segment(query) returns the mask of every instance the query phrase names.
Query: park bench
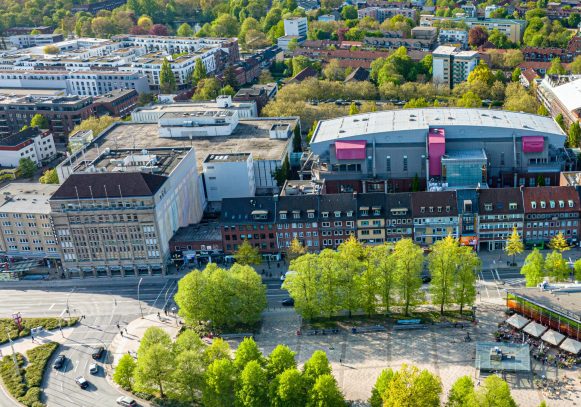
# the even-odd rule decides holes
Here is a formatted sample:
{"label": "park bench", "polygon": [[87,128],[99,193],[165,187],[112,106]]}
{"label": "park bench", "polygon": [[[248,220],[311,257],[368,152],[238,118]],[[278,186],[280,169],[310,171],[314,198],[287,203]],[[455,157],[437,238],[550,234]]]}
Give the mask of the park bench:
{"label": "park bench", "polygon": [[385,327],[381,325],[375,325],[371,326],[351,327],[351,333],[356,334],[374,332],[379,332],[386,331]]}
{"label": "park bench", "polygon": [[399,320],[395,323],[398,325],[414,325],[421,324],[421,320],[419,319],[409,319],[405,320]]}
{"label": "park bench", "polygon": [[304,333],[307,335],[328,335],[339,334],[340,330],[337,328],[333,328],[331,329],[316,329],[306,330]]}

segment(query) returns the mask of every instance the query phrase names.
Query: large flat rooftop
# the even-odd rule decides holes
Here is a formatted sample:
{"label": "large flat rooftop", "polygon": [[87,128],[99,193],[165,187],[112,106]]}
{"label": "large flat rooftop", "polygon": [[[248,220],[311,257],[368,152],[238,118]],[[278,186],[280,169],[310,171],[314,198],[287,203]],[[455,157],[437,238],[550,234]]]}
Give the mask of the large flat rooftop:
{"label": "large flat rooftop", "polygon": [[185,139],[160,138],[158,124],[127,122],[117,123],[91,143],[84,152],[86,160],[94,160],[105,147],[112,150],[125,149],[144,149],[193,147],[195,151],[199,172],[202,172],[203,162],[209,154],[251,153],[254,160],[281,160],[284,156],[291,139],[269,139],[269,130],[274,124],[289,123],[292,127],[297,120],[290,118],[256,119],[241,120],[231,135],[226,137],[196,137],[191,140]]}
{"label": "large flat rooftop", "polygon": [[557,311],[563,312],[572,317],[576,316],[577,320],[581,320],[581,286],[576,291],[572,289],[552,290],[546,290],[542,291],[538,288],[531,288],[511,289],[509,292],[549,309]]}
{"label": "large flat rooftop", "polygon": [[49,214],[50,210],[49,200],[52,195],[60,186],[53,184],[29,183],[11,183],[0,190],[0,213],[26,213]]}

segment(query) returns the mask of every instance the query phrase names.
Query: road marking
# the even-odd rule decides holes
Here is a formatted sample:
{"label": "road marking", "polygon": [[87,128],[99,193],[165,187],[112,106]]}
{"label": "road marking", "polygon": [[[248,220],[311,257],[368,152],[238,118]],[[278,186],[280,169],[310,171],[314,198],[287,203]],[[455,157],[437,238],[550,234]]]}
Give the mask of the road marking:
{"label": "road marking", "polygon": [[166,282],[159,292],[151,306],[149,310],[149,314],[153,313],[155,305],[164,291],[167,285],[170,281],[166,281]]}
{"label": "road marking", "polygon": [[77,360],[75,364],[74,372],[77,372],[77,370],[79,366],[79,361]]}
{"label": "road marking", "polygon": [[52,310],[52,309],[56,304],[57,303],[53,303],[48,309],[48,310]]}

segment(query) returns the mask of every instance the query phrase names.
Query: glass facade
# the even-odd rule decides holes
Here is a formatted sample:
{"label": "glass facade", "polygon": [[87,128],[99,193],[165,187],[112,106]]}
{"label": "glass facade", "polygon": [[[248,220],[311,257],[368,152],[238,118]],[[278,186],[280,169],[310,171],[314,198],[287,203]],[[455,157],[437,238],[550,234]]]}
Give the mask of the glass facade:
{"label": "glass facade", "polygon": [[475,187],[479,184],[486,184],[486,172],[487,158],[484,151],[464,151],[462,152],[448,153],[442,157],[441,161],[442,169],[442,175],[443,181],[447,183],[449,187]]}

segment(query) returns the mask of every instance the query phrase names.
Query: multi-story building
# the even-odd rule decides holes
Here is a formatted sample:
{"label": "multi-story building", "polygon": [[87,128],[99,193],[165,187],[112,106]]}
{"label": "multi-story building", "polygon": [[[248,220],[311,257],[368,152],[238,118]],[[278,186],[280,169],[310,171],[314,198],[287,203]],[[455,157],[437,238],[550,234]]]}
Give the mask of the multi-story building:
{"label": "multi-story building", "polygon": [[285,252],[290,246],[293,239],[297,239],[308,251],[317,251],[321,250],[322,245],[321,241],[319,219],[319,197],[315,195],[298,195],[294,196],[282,196],[274,199],[277,207],[276,220],[276,226],[277,244],[280,251]]}
{"label": "multi-story building", "polygon": [[64,38],[62,34],[41,34],[32,34],[16,35],[8,37],[8,39],[12,44],[18,48],[26,48],[30,47],[51,45],[52,44],[63,41]]}
{"label": "multi-story building", "polygon": [[294,36],[302,38],[306,38],[308,26],[306,17],[293,17],[295,18],[285,19],[284,22],[284,26],[285,36]]}
{"label": "multi-story building", "polygon": [[581,119],[581,75],[546,75],[537,88],[537,96],[554,118],[561,113],[567,125],[569,125]]}
{"label": "multi-story building", "polygon": [[381,244],[386,241],[386,209],[385,200],[386,194],[382,193],[372,193],[356,195],[357,199],[357,229],[356,236],[359,241],[365,244],[374,245]]}
{"label": "multi-story building", "polygon": [[416,15],[416,8],[389,7],[367,7],[358,10],[358,18],[361,19],[369,16],[380,23],[397,15],[401,15],[411,19],[415,19]]}
{"label": "multi-story building", "polygon": [[573,187],[552,186],[552,187],[523,188],[524,215],[525,219],[524,232],[524,242],[530,245],[539,245],[543,246],[550,241],[551,238],[560,233],[571,243],[575,244],[578,242],[579,228],[579,214],[581,209],[578,191]]}
{"label": "multi-story building", "polygon": [[165,273],[170,258],[169,241],[178,228],[201,221],[203,209],[203,198],[199,194],[199,177],[196,167],[195,152],[190,148],[159,148],[147,150],[120,150],[104,149],[97,158],[77,163],[73,173],[68,176],[50,199],[51,210],[55,232],[61,249],[63,269],[68,276],[103,276]]}
{"label": "multi-story building", "polygon": [[435,109],[409,109],[368,113],[320,121],[314,132],[310,145],[312,154],[306,164],[314,180],[325,180],[327,193],[355,192],[393,192],[410,191],[415,183],[418,188],[475,188],[486,183],[492,187],[519,186],[535,186],[540,176],[545,185],[558,185],[558,173],[573,166],[574,160],[564,147],[565,135],[560,127],[549,117],[514,112],[478,109],[439,108]]}
{"label": "multi-story building", "polygon": [[6,167],[13,168],[18,167],[20,159],[25,158],[29,158],[39,167],[52,159],[56,156],[56,149],[52,134],[48,131],[42,131],[36,128],[27,128],[16,133],[0,138],[0,167]]}
{"label": "multi-story building", "polygon": [[385,222],[386,228],[386,242],[396,242],[401,239],[406,238],[413,239],[413,222],[412,199],[411,193],[391,193],[385,195],[386,199],[386,206],[385,210],[386,218]]}
{"label": "multi-story building", "polygon": [[492,189],[480,189],[479,194],[478,221],[478,235],[481,249],[492,250],[503,250],[507,240],[511,235],[515,227],[520,236],[524,238],[523,234],[524,218],[523,194],[522,189],[516,188],[494,188]]}
{"label": "multi-story building", "polygon": [[437,84],[444,84],[452,88],[457,84],[466,81],[470,73],[477,66],[479,59],[478,52],[474,51],[463,51],[456,47],[452,46],[439,46],[433,53],[433,61],[432,65],[433,71],[433,82]]}
{"label": "multi-story building", "polygon": [[223,154],[215,153],[207,156],[203,164],[203,173],[206,196],[209,202],[221,202],[224,198],[243,197],[251,197],[255,195],[256,187],[254,173],[254,165],[251,153],[239,153]]}
{"label": "multi-story building", "polygon": [[367,46],[371,46],[375,48],[388,49],[396,49],[402,46],[411,51],[429,51],[433,48],[434,40],[411,38],[378,37],[365,37],[363,41]]}
{"label": "multi-story building", "polygon": [[444,21],[461,22],[465,24],[468,30],[475,26],[481,26],[491,32],[496,29],[507,36],[510,41],[518,44],[521,42],[526,26],[526,20],[508,19],[500,19],[488,18],[484,19],[471,17],[472,18],[458,17],[439,17],[432,15],[422,15],[420,19],[420,26],[432,26],[435,21]]}
{"label": "multi-story building", "polygon": [[334,195],[325,195],[321,196],[320,205],[320,232],[322,244],[322,249],[327,248],[335,249],[352,235],[356,235],[357,205],[357,196],[350,194],[338,194]]}
{"label": "multi-story building", "polygon": [[466,48],[468,44],[468,33],[466,30],[456,29],[445,29],[443,28],[439,30],[438,39],[438,44],[457,44],[462,48]]}
{"label": "multi-story building", "polygon": [[52,227],[49,200],[52,194],[58,189],[58,185],[34,183],[11,183],[0,189],[0,253],[16,260],[21,259],[45,259],[48,267],[56,267],[60,251]]}
{"label": "multi-story building", "polygon": [[94,101],[94,107],[95,113],[99,116],[107,114],[112,116],[121,117],[126,117],[137,107],[138,99],[138,92],[134,89],[117,89],[99,97],[96,97]]}
{"label": "multi-story building", "polygon": [[66,142],[66,135],[77,125],[83,120],[95,114],[92,96],[87,96],[83,97],[77,96],[40,97],[26,96],[19,96],[15,97],[5,97],[0,100],[0,135],[8,135],[18,131],[24,126],[29,126],[32,118],[35,114],[40,114],[48,120],[48,128],[58,141],[62,142]]}
{"label": "multi-story building", "polygon": [[479,191],[475,189],[460,189],[456,191],[458,212],[459,214],[459,240],[461,245],[469,246],[478,251],[478,230],[479,198]]}
{"label": "multi-story building", "polygon": [[459,224],[456,191],[443,191],[441,192],[416,192],[412,193],[412,203],[414,223],[414,241],[423,246],[428,246],[448,236],[459,238]]}

